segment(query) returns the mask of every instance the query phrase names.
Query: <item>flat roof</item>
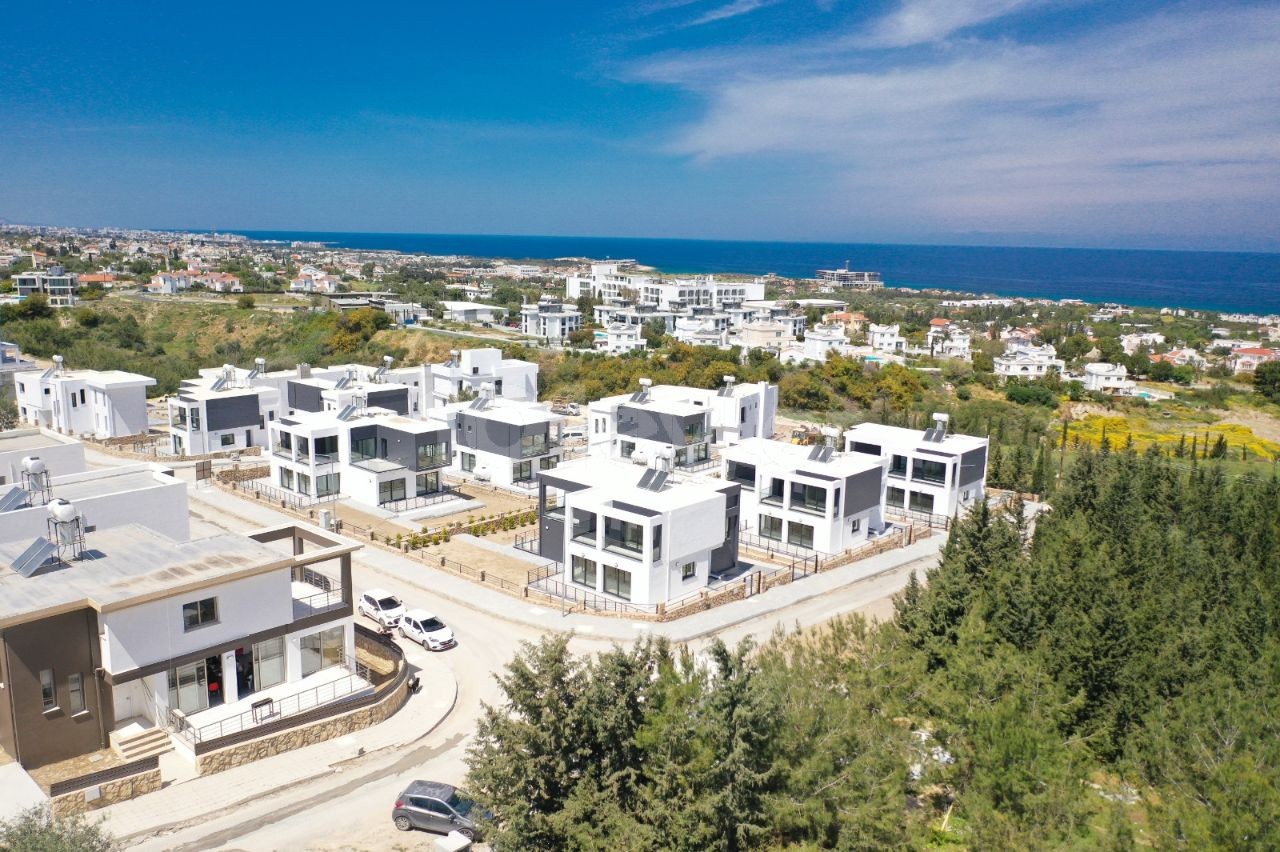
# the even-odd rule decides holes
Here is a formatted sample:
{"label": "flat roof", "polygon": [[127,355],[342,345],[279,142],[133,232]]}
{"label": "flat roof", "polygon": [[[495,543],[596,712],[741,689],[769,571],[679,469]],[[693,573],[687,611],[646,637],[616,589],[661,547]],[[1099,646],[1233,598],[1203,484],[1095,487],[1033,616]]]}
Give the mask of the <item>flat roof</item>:
{"label": "flat roof", "polygon": [[146,464],[142,464],[96,470],[86,473],[70,474],[51,478],[50,487],[52,496],[74,502],[82,499],[118,493],[134,491],[174,484],[181,482],[171,477],[162,477],[157,470]]}
{"label": "flat roof", "polygon": [[785,468],[787,472],[833,476],[841,479],[882,466],[880,460],[860,453],[835,453],[827,463],[807,458],[814,446],[793,444],[759,437],[745,439],[723,449],[720,453],[725,460]]}
{"label": "flat roof", "polygon": [[942,450],[960,453],[986,446],[989,439],[979,437],[952,433],[946,435],[941,442],[925,441],[924,430],[864,422],[844,432],[846,437],[851,437],[856,440],[893,446],[908,446],[924,449]]}
{"label": "flat roof", "polygon": [[87,555],[82,559],[42,568],[32,577],[22,577],[9,566],[32,542],[22,541],[0,544],[0,626],[89,605],[102,612],[152,597],[162,596],[289,564],[291,559],[246,536],[227,534],[180,542],[137,524],[90,532],[86,537]]}
{"label": "flat roof", "polygon": [[[734,483],[707,479],[699,476],[676,472],[669,475],[662,491],[654,491],[638,487],[638,483],[647,470],[647,466],[611,459],[584,457],[560,464],[556,468],[539,473],[550,480],[566,480],[590,489],[591,493],[584,496],[598,503],[627,504],[643,509],[650,509],[663,512],[699,503],[723,491]],[[615,505],[619,510],[636,512],[625,505]]]}
{"label": "flat roof", "polygon": [[0,432],[0,453],[15,451],[33,450],[53,446],[68,445],[80,443],[72,439],[46,433],[38,429],[17,429]]}
{"label": "flat roof", "polygon": [[398,414],[388,408],[370,407],[345,420],[339,419],[339,411],[299,412],[277,421],[280,425],[290,428],[301,427],[308,429],[338,428],[343,429],[364,425],[383,425],[401,431],[416,434],[439,431],[447,431],[450,426],[437,420],[415,419]]}
{"label": "flat roof", "polygon": [[514,425],[530,425],[543,422],[550,423],[564,420],[565,416],[555,414],[535,403],[529,403],[496,397],[483,408],[470,408],[472,401],[450,404],[434,411],[449,411]]}

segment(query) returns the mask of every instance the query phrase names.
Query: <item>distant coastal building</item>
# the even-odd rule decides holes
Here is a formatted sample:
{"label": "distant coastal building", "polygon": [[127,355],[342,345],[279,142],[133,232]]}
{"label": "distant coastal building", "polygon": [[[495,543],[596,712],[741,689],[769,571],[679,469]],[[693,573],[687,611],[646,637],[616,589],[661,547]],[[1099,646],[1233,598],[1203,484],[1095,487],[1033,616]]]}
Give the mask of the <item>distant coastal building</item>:
{"label": "distant coastal building", "polygon": [[764,299],[765,284],[761,281],[721,281],[710,275],[673,278],[668,279],[656,273],[639,271],[634,260],[593,261],[587,273],[568,276],[566,280],[566,299],[576,299],[583,295],[609,302],[627,302],[667,309],[700,306],[717,308],[750,300]]}
{"label": "distant coastal building", "polygon": [[821,283],[833,284],[843,288],[863,290],[871,290],[883,288],[884,284],[880,272],[850,270],[847,261],[844,269],[835,269],[817,270],[817,280]]}
{"label": "distant coastal building", "polygon": [[1127,369],[1123,364],[1099,363],[1085,364],[1083,381],[1085,390],[1115,395],[1128,395],[1133,392],[1135,385],[1133,381],[1127,378]]}
{"label": "distant coastal building", "polygon": [[37,292],[46,295],[51,307],[73,307],[78,301],[79,276],[75,273],[68,273],[62,266],[52,266],[46,271],[35,271],[17,274],[13,278],[19,298],[24,299]]}
{"label": "distant coastal building", "polygon": [[581,328],[583,323],[581,312],[575,307],[570,307],[554,297],[544,297],[535,304],[526,304],[521,307],[521,329],[524,334],[539,337],[558,342],[568,337],[573,332]]}
{"label": "distant coastal building", "polygon": [[1064,361],[1058,358],[1055,348],[1049,344],[1039,346],[1023,342],[1011,343],[1007,344],[1005,353],[994,358],[994,371],[998,378],[1003,381],[1013,377],[1032,378],[1042,377],[1053,371],[1060,373],[1065,369]]}

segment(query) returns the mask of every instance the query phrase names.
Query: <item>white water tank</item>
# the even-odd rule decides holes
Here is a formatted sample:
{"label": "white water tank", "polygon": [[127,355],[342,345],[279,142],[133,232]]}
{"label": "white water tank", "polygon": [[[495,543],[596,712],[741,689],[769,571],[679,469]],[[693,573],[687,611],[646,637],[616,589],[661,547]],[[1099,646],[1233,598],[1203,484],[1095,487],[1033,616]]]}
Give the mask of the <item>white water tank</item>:
{"label": "white water tank", "polygon": [[636,450],[631,453],[630,460],[634,463],[640,465],[648,465],[648,454],[642,450]]}
{"label": "white water tank", "polygon": [[47,505],[47,510],[54,520],[60,523],[67,523],[76,519],[77,513],[75,506],[69,501],[62,498],[54,498]]}
{"label": "white water tank", "polygon": [[21,459],[21,465],[24,472],[33,475],[39,475],[47,472],[47,466],[39,456],[28,456]]}

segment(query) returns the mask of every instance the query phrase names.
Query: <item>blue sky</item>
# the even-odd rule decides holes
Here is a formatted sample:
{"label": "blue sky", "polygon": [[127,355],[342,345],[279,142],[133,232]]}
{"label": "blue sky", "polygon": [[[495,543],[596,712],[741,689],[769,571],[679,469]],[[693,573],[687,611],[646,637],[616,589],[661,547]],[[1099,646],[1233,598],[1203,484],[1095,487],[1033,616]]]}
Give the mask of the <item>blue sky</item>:
{"label": "blue sky", "polygon": [[8,8],[0,33],[0,217],[14,222],[161,227],[498,233],[1280,250],[1280,5],[1066,0],[650,0],[638,3],[227,3],[198,7],[168,2],[45,2]]}

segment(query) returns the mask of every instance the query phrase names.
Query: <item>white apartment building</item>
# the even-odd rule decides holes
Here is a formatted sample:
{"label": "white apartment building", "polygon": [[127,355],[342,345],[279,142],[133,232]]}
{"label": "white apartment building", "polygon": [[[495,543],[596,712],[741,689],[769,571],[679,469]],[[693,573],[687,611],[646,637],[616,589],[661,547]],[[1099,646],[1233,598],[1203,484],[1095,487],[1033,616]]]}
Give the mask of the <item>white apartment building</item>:
{"label": "white apartment building", "polygon": [[817,281],[845,288],[864,290],[879,289],[885,287],[880,272],[849,270],[847,263],[844,269],[817,270]]}
{"label": "white apartment building", "polygon": [[838,324],[819,324],[807,330],[803,341],[783,349],[779,356],[782,363],[793,364],[807,362],[824,363],[832,352],[841,355],[849,355],[853,353],[853,348],[845,333],[845,326]]}
{"label": "white apartment building", "polygon": [[23,422],[74,435],[90,434],[98,438],[112,438],[147,433],[148,427],[146,389],[157,384],[154,378],[122,371],[70,370],[65,367],[62,356],[54,356],[54,366],[47,370],[18,373],[15,377],[15,388],[20,417]]}
{"label": "white apartment building", "polygon": [[675,329],[675,324],[680,317],[691,315],[691,311],[685,310],[681,311],[658,309],[650,305],[639,305],[612,302],[593,305],[593,320],[598,325],[605,326],[616,323],[632,325],[639,327],[646,326],[656,320],[662,320],[665,331],[670,332]]}
{"label": "white apartment building", "polygon": [[581,312],[575,307],[570,306],[553,297],[544,297],[535,304],[526,304],[521,307],[521,329],[524,334],[558,342],[562,341],[583,325]]}
{"label": "white apartment building", "polygon": [[606,302],[630,302],[665,309],[678,309],[699,306],[718,308],[748,300],[763,299],[765,288],[763,281],[718,281],[712,275],[671,278],[666,278],[653,272],[641,272],[632,260],[592,262],[589,273],[568,276],[566,280],[566,298],[575,299],[585,294]]}
{"label": "white apartment building", "polygon": [[376,408],[295,414],[269,423],[271,486],[308,498],[347,498],[372,507],[397,512],[418,507],[444,491],[440,473],[451,461],[450,430],[445,423],[433,420],[410,419],[388,409]]}
{"label": "white apartment building", "polygon": [[260,367],[250,371],[233,365],[201,370],[199,378],[181,382],[178,392],[168,400],[169,428],[171,439],[171,453],[192,456],[268,445],[267,426],[286,410],[280,390],[270,382],[258,382],[263,373]]}
{"label": "white apartment building", "polygon": [[927,333],[927,345],[931,357],[942,359],[970,360],[971,355],[971,338],[969,332],[956,326],[946,319],[936,319],[931,321],[930,327]]}
{"label": "white apartment building", "polygon": [[1012,378],[1027,378],[1032,379],[1042,377],[1051,372],[1062,373],[1065,369],[1065,362],[1057,357],[1055,348],[1050,343],[1039,346],[1031,344],[1010,342],[1006,346],[1005,353],[993,359],[995,374],[1003,381]]}
{"label": "white apartment building", "polygon": [[1123,351],[1129,355],[1135,354],[1141,349],[1154,347],[1165,342],[1165,336],[1159,333],[1149,332],[1138,332],[1123,335],[1119,338]]}
{"label": "white apartment building", "polygon": [[833,447],[796,445],[763,438],[751,438],[723,450],[720,470],[723,480],[741,485],[741,515],[745,533],[754,537],[754,546],[835,554],[865,543],[869,537],[884,530],[883,506],[887,464],[884,459],[856,453],[837,453]]}
{"label": "white apartment building", "polygon": [[20,300],[36,293],[41,293],[47,296],[50,307],[72,307],[78,302],[79,276],[75,273],[68,273],[62,266],[53,266],[46,270],[36,270],[15,275],[13,280]]}
{"label": "white apartment building", "polygon": [[1232,353],[1229,359],[1234,373],[1238,375],[1242,373],[1252,373],[1262,364],[1280,360],[1280,350],[1269,349],[1262,347],[1251,346],[1237,349]]}
{"label": "white apartment building", "polygon": [[1135,382],[1127,378],[1127,369],[1124,365],[1099,362],[1084,365],[1083,384],[1087,391],[1118,395],[1127,395],[1132,393],[1136,386]]}
{"label": "white apartment building", "polygon": [[603,336],[598,335],[593,347],[598,351],[612,355],[618,355],[633,351],[646,349],[647,343],[641,333],[641,327],[635,325],[623,323],[611,323],[603,332]]}
{"label": "white apartment building", "polygon": [[885,495],[886,514],[898,512],[951,517],[966,510],[984,497],[989,439],[949,433],[947,414],[934,414],[934,427],[923,431],[872,423],[859,424],[844,433],[845,451],[879,458],[887,463],[887,481]]}
{"label": "white apartment building", "polygon": [[536,403],[496,397],[493,388],[485,385],[476,400],[449,405],[433,411],[432,418],[445,423],[452,434],[453,457],[449,473],[508,488],[527,489],[535,487],[539,473],[554,468],[560,463],[564,417],[553,413]]}
{"label": "white apartment building", "polygon": [[885,325],[869,323],[867,333],[867,343],[876,351],[897,354],[902,354],[906,347],[906,340],[900,335],[900,328],[899,324]]}
{"label": "white apartment building", "polygon": [[479,348],[451,351],[450,360],[442,364],[425,365],[433,398],[431,405],[438,406],[457,401],[464,392],[477,396],[484,385],[493,385],[494,396],[517,401],[536,401],[538,393],[538,364],[517,359],[504,358],[498,348]]}
{"label": "white apartment building", "polygon": [[442,311],[442,319],[453,322],[472,323],[491,323],[499,321],[506,313],[506,308],[472,301],[442,301],[438,303]]}
{"label": "white apartment building", "polygon": [[779,353],[795,342],[795,328],[792,323],[781,320],[752,320],[735,329],[729,334],[728,341],[730,345],[737,345],[749,350],[757,349]]}
{"label": "white apartment building", "polygon": [[[715,317],[692,316],[676,318],[672,334],[679,342],[694,346],[713,346],[723,349],[729,348],[728,314],[719,314]],[[723,323],[719,318],[723,316]]]}
{"label": "white apartment building", "polygon": [[733,569],[737,562],[739,485],[674,474],[665,470],[618,461],[589,458],[572,461],[542,475],[539,485],[539,555],[563,563],[562,583],[573,595],[647,606],[678,600],[706,588],[716,575]]}

